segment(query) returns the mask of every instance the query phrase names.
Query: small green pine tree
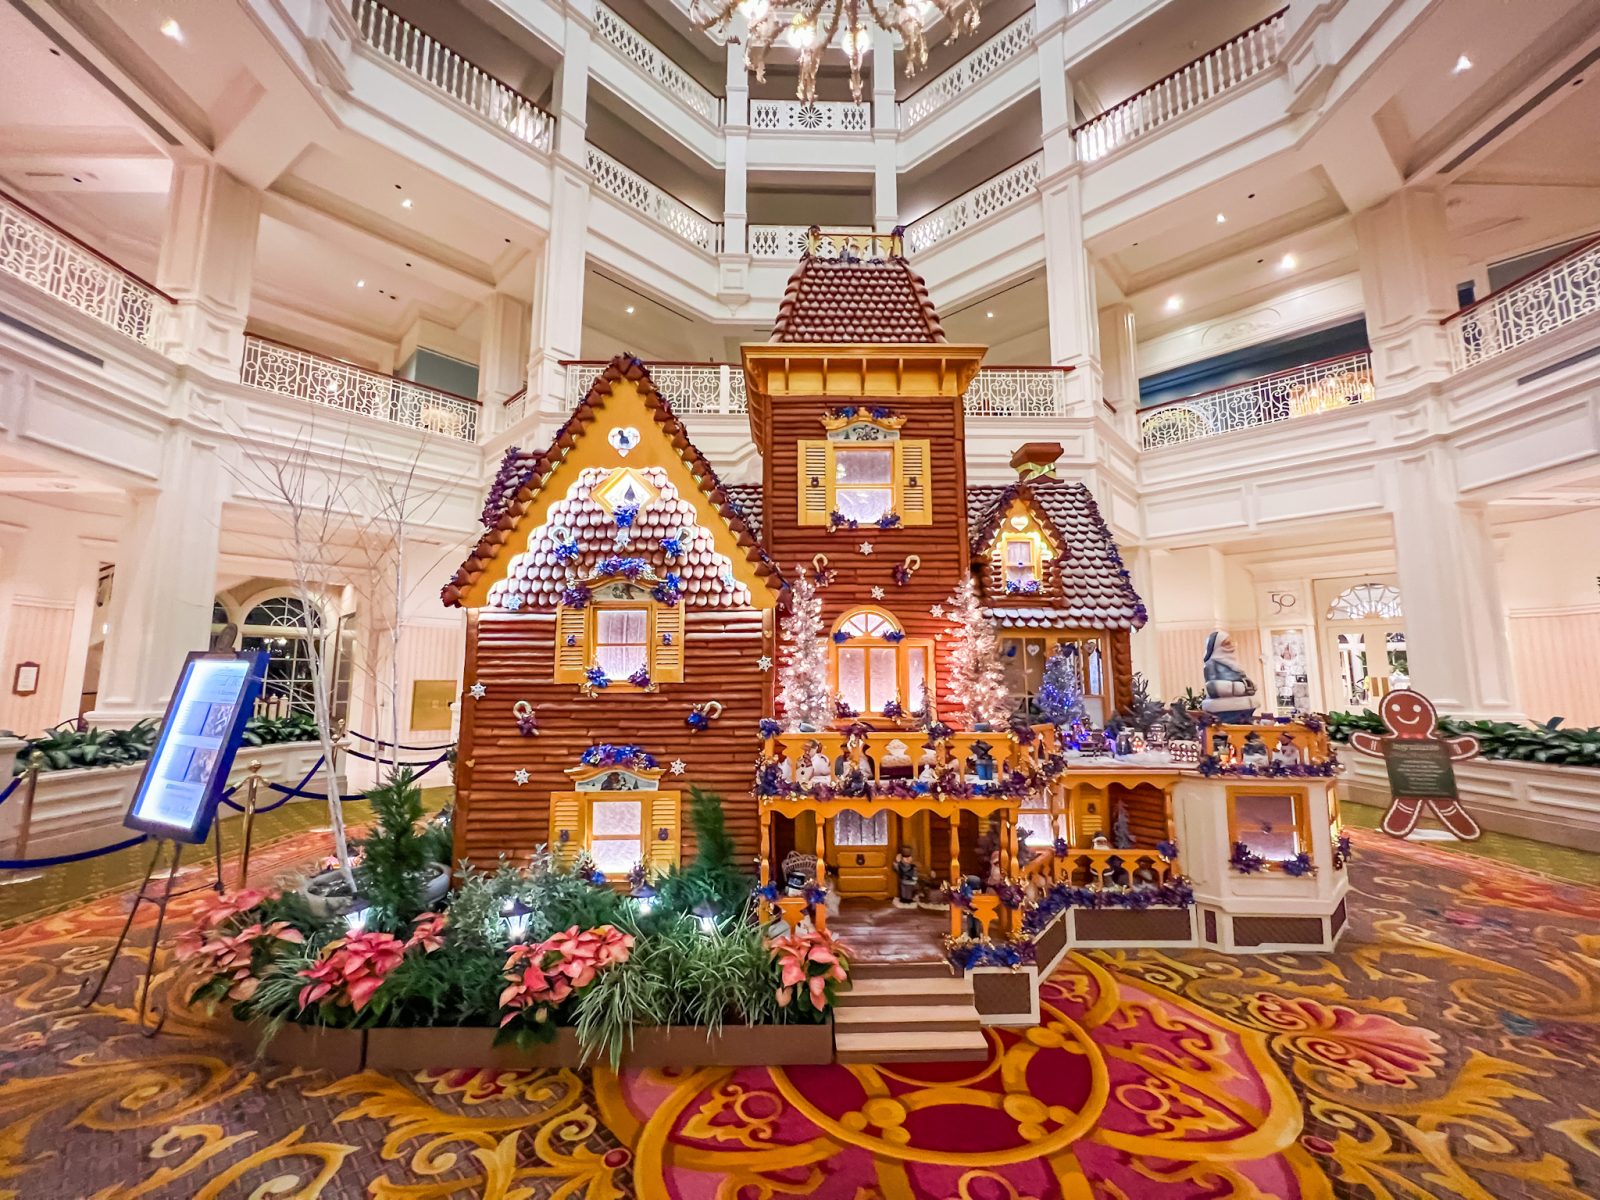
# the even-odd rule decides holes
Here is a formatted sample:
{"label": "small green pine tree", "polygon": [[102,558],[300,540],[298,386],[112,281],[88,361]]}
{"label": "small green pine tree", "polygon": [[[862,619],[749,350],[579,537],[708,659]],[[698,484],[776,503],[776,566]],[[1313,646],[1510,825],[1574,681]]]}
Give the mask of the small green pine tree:
{"label": "small green pine tree", "polygon": [[376,819],[376,828],[360,842],[364,858],[357,872],[358,889],[369,903],[368,928],[397,932],[409,925],[424,909],[424,891],[434,860],[430,839],[418,831],[423,814],[422,790],[410,768],[400,768],[378,787],[366,793]]}
{"label": "small green pine tree", "polygon": [[1146,733],[1166,712],[1163,706],[1150,697],[1148,680],[1140,672],[1134,672],[1132,679],[1132,693],[1129,703],[1119,710],[1118,714],[1125,726]]}

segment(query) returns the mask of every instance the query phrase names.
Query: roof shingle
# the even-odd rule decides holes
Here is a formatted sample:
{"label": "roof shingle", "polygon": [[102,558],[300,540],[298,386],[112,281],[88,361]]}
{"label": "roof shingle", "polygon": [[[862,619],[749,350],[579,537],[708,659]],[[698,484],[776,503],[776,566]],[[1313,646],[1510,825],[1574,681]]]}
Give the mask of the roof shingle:
{"label": "roof shingle", "polygon": [[789,279],[770,341],[777,343],[941,343],[947,341],[940,320],[924,281],[903,258],[861,259],[852,257],[826,258],[806,256]]}

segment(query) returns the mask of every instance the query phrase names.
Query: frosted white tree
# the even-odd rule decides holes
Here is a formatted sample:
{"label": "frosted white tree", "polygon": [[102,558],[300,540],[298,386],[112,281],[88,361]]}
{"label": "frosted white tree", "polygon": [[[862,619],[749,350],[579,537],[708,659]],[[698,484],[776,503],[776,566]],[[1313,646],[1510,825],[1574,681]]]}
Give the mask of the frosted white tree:
{"label": "frosted white tree", "polygon": [[947,618],[955,624],[950,654],[947,693],[956,709],[963,713],[969,726],[984,723],[997,727],[1005,725],[1013,714],[1013,700],[1005,678],[998,637],[992,622],[984,615],[974,579],[968,574],[947,603]]}
{"label": "frosted white tree", "polygon": [[834,716],[834,699],[829,677],[828,655],[823,641],[821,597],[803,564],[791,583],[790,611],[781,623],[782,656],[778,672],[778,699],[787,728],[791,731],[804,724],[816,729],[826,728]]}

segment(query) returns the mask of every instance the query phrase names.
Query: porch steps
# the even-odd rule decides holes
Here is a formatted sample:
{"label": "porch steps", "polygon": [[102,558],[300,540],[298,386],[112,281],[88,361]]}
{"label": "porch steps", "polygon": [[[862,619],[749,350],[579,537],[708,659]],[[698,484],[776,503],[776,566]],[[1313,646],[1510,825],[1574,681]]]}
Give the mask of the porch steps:
{"label": "porch steps", "polygon": [[860,963],[853,967],[850,987],[839,996],[835,1010],[835,1059],[841,1063],[936,1062],[981,1060],[987,1056],[989,1046],[973,1001],[971,982],[954,975],[945,963]]}

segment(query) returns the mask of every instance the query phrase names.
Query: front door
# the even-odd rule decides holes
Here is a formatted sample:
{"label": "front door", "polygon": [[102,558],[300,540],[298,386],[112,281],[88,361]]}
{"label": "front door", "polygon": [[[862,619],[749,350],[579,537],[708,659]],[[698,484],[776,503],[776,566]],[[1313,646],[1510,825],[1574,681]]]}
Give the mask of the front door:
{"label": "front door", "polygon": [[1403,686],[1409,679],[1406,639],[1403,622],[1328,623],[1326,663],[1332,677],[1329,681],[1330,708],[1357,711],[1374,706],[1393,686]]}
{"label": "front door", "polygon": [[849,812],[839,813],[831,823],[828,840],[830,861],[837,871],[838,893],[843,898],[889,899],[893,894],[891,863],[894,855],[890,845],[893,819],[889,813],[881,811],[870,816]]}

